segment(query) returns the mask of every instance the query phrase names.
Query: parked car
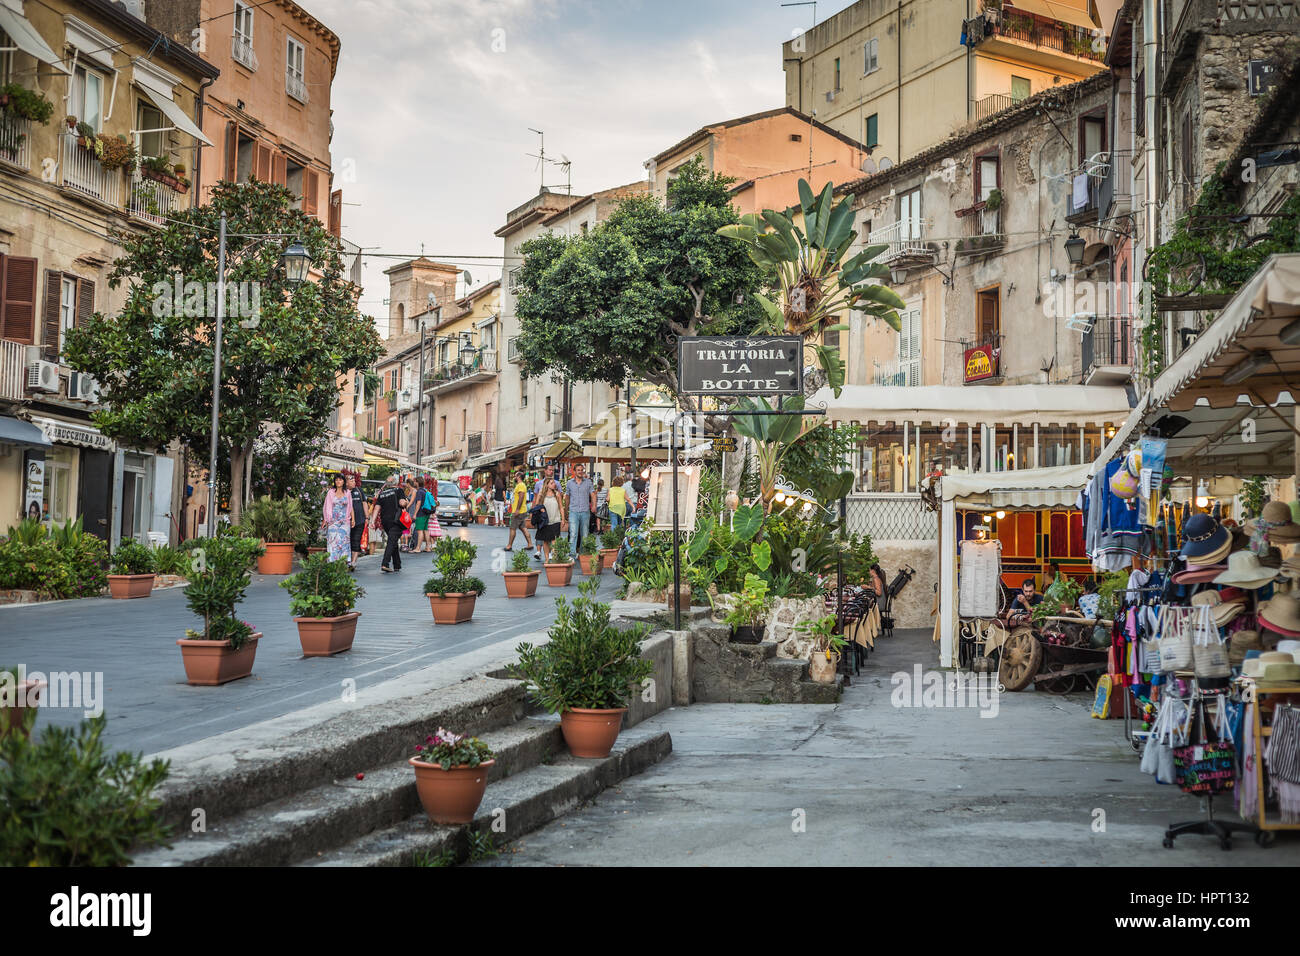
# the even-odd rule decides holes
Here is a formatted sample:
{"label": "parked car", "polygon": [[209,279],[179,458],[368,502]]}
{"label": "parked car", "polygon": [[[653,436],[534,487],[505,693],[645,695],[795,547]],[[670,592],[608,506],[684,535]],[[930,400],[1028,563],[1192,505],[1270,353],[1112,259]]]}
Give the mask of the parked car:
{"label": "parked car", "polygon": [[438,504],[437,515],[440,524],[460,524],[465,527],[474,520],[472,511],[468,501],[464,496],[457,483],[452,481],[440,480],[438,484],[437,495]]}

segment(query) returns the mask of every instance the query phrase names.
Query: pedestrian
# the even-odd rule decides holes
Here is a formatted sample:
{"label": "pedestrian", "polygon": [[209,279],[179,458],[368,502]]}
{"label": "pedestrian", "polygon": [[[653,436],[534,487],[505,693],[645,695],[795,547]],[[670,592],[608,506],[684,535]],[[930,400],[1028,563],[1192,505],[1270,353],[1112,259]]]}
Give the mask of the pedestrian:
{"label": "pedestrian", "polygon": [[334,475],[331,489],[327,492],[324,503],[321,529],[326,532],[326,544],[330,560],[347,560],[349,555],[350,535],[350,528],[355,518],[352,510],[351,497],[347,490],[344,476],[340,473]]}
{"label": "pedestrian", "polygon": [[368,511],[364,495],[360,487],[360,482],[357,474],[349,474],[347,478],[347,485],[353,511],[353,521],[350,531],[350,544],[351,552],[349,566],[349,570],[355,570],[356,564],[363,549],[363,536],[367,526],[368,518]]}
{"label": "pedestrian", "polygon": [[573,474],[565,484],[565,493],[567,508],[567,530],[568,536],[574,553],[577,554],[583,538],[589,534],[595,503],[595,489],[590,479],[585,476],[585,468],[581,463],[573,466]]}
{"label": "pedestrian", "polygon": [[541,557],[544,563],[550,560],[552,543],[562,531],[563,515],[560,490],[556,481],[552,478],[544,481],[539,493],[541,506],[543,506],[546,514],[545,523],[537,531],[536,538]]}
{"label": "pedestrian", "polygon": [[505,478],[498,472],[494,477],[493,484],[493,511],[497,525],[500,526],[505,524],[507,498]]}
{"label": "pedestrian", "polygon": [[430,477],[426,479],[425,492],[425,503],[428,511],[426,540],[430,551],[433,550],[436,539],[442,537],[443,533],[437,516],[438,498],[437,493],[438,479]]}
{"label": "pedestrian", "polygon": [[607,505],[609,492],[605,487],[604,478],[597,478],[595,490],[596,495],[595,502],[595,526],[594,530],[598,533],[604,529],[604,522],[609,521],[609,513]]}
{"label": "pedestrian", "polygon": [[618,529],[623,521],[626,511],[627,499],[623,475],[620,473],[613,476],[608,494],[607,508],[611,528]]}
{"label": "pedestrian", "polygon": [[420,553],[425,551],[428,540],[427,534],[429,515],[426,496],[425,479],[421,477],[416,479],[414,492],[415,502],[415,512],[413,516],[413,524],[414,552]]}
{"label": "pedestrian", "polygon": [[399,516],[409,503],[403,489],[398,486],[397,476],[389,476],[383,488],[377,495],[374,503],[379,512],[380,522],[386,536],[386,546],[381,565],[381,572],[400,571],[402,566],[400,550],[400,543],[403,527]]}
{"label": "pedestrian", "polygon": [[[541,503],[543,490],[547,482],[554,479],[554,465],[546,465],[533,485],[532,501],[530,507],[535,508]],[[542,551],[539,544],[535,552],[534,557],[540,559],[543,557]]]}
{"label": "pedestrian", "polygon": [[516,472],[514,476],[514,483],[509,510],[509,537],[505,551],[512,551],[515,538],[517,531],[522,530],[526,549],[535,547],[528,533],[527,521],[529,508],[526,499],[527,487],[523,479],[522,473]]}

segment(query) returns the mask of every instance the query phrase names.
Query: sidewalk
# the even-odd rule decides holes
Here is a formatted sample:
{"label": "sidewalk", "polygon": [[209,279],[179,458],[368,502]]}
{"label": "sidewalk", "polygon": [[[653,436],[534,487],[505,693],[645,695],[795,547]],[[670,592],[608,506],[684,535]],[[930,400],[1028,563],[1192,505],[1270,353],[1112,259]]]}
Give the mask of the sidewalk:
{"label": "sidewalk", "polygon": [[[102,598],[0,608],[0,667],[26,666],[28,672],[75,671],[102,675],[100,698],[109,721],[104,740],[112,747],[153,753],[340,699],[350,679],[358,693],[387,680],[488,647],[546,630],[554,620],[556,596],[577,597],[580,572],[569,588],[548,588],[543,577],[535,598],[507,600],[501,575],[492,571],[493,549],[505,546],[507,529],[475,525],[454,532],[478,545],[480,551],[472,572],[488,583],[470,623],[436,627],[422,584],[433,571],[430,554],[403,555],[403,572],[381,575],[379,554],[360,560],[358,577],[367,592],[358,605],[361,614],[353,650],[331,658],[303,659],[286,591],[278,586],[285,577],[256,575],[238,614],[262,632],[252,677],[219,687],[192,687],[186,684],[180,651],[174,642],[199,621],[186,607],[183,588],[156,591],[147,599],[120,601]],[[84,717],[84,708],[40,708],[37,726],[74,725]],[[601,578],[600,598],[611,600],[623,581],[607,571]]]}
{"label": "sidewalk", "polygon": [[[674,751],[666,760],[601,795],[590,805],[527,836],[482,865],[700,865],[1052,865],[1295,866],[1300,863],[1300,838],[1283,832],[1268,850],[1240,835],[1227,853],[1211,837],[1181,836],[1171,851],[1160,845],[1166,824],[1202,816],[1200,802],[1139,772],[1138,758],[1122,738],[1122,722],[1090,719],[1091,696],[1024,692],[999,695],[997,716],[982,719],[977,709],[893,707],[891,676],[935,661],[929,632],[912,631],[882,642],[838,705],[694,705],[667,711],[641,726],[671,732]],[[1236,819],[1229,798],[1217,806],[1216,814]],[[1093,830],[1104,812],[1104,833]],[[793,832],[802,817],[806,832]]]}

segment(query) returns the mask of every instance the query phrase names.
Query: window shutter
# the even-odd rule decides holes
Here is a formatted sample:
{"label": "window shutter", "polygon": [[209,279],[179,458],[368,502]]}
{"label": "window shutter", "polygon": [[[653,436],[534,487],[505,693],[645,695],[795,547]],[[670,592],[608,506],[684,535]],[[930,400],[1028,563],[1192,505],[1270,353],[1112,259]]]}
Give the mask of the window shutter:
{"label": "window shutter", "polygon": [[8,255],[3,257],[0,272],[0,315],[2,319],[0,334],[7,339],[28,344],[33,344],[35,316],[37,260],[33,258]]}
{"label": "window shutter", "polygon": [[336,190],[332,192],[330,199],[329,218],[328,228],[330,233],[336,238],[341,238],[341,222],[342,190]]}
{"label": "window shutter", "polygon": [[287,186],[287,160],[285,155],[278,151],[271,151],[272,160],[270,181],[283,186]]}
{"label": "window shutter", "polygon": [[253,174],[256,178],[264,182],[272,182],[272,149],[267,145],[258,141],[255,146]]}
{"label": "window shutter", "polygon": [[304,168],[302,192],[303,196],[302,211],[309,215],[316,215],[318,210],[317,198],[318,194],[318,175],[316,171]]}
{"label": "window shutter", "polygon": [[74,322],[76,327],[82,327],[94,312],[95,285],[94,281],[80,278],[77,281],[77,296]]}
{"label": "window shutter", "polygon": [[42,322],[42,353],[47,361],[57,361],[60,326],[61,298],[63,274],[59,271],[45,270],[46,289],[43,307]]}
{"label": "window shutter", "polygon": [[229,121],[226,127],[225,181],[236,182],[238,175],[238,156],[239,126],[237,122]]}

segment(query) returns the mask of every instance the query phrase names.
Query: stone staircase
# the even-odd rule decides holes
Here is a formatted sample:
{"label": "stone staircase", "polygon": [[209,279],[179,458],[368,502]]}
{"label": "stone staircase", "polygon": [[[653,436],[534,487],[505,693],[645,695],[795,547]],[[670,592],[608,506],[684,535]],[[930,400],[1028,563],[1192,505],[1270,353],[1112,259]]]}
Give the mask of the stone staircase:
{"label": "stone staircase", "polygon": [[[522,682],[482,676],[412,698],[372,704],[254,743],[202,751],[202,756],[177,766],[162,790],[164,818],[175,825],[174,847],[143,852],[133,862],[143,866],[407,865],[439,857],[440,862],[464,861],[470,853],[471,832],[487,834],[498,847],[587,802],[604,789],[658,762],[672,751],[669,734],[625,727],[611,755],[602,760],[572,758],[565,747],[557,718],[540,718],[531,713]],[[435,826],[429,821],[419,802],[409,758],[417,742],[440,726],[481,737],[497,754],[477,819],[469,826]]]}
{"label": "stone staircase", "polygon": [[691,684],[693,702],[834,704],[839,701],[843,679],[838,673],[833,683],[817,683],[808,678],[808,661],[777,658],[777,643],[768,641],[753,645],[730,642],[730,630],[726,625],[695,625]]}

